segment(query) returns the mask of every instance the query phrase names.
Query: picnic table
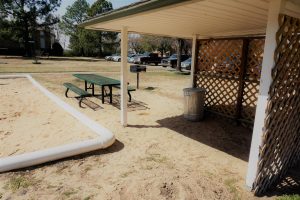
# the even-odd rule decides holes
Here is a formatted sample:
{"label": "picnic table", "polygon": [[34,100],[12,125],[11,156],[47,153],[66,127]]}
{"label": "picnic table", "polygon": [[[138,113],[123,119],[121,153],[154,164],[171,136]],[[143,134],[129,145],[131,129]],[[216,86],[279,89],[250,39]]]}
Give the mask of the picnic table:
{"label": "picnic table", "polygon": [[[73,76],[77,78],[85,81],[85,91],[89,90],[87,89],[92,89],[92,94],[94,97],[95,85],[99,85],[101,88],[101,92],[102,102],[104,105],[104,97],[107,96],[103,93],[105,93],[105,86],[109,88],[110,92],[109,95],[110,99],[110,103],[112,103],[112,87],[115,86],[120,86],[120,81],[115,79],[110,78],[99,75],[93,74],[73,74]],[[89,82],[90,86],[88,88],[88,84]]]}

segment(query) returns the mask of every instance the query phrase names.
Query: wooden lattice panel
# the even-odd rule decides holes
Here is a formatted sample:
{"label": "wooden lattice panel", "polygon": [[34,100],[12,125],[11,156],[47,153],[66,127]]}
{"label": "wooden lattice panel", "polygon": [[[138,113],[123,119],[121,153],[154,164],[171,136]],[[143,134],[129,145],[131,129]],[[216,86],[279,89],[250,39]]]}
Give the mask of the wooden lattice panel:
{"label": "wooden lattice panel", "polygon": [[241,116],[242,120],[245,120],[252,123],[254,122],[256,107],[258,97],[259,87],[259,82],[247,81],[245,81],[244,84],[243,98],[242,103],[242,107]]}
{"label": "wooden lattice panel", "polygon": [[229,117],[233,117],[236,113],[236,105],[238,90],[237,92],[238,85],[238,81],[236,80],[230,80],[222,78],[210,77],[206,77],[205,75],[201,74],[197,74],[196,77],[196,83],[202,87],[206,89],[206,96],[205,107],[206,107],[211,111],[228,116]]}
{"label": "wooden lattice panel", "polygon": [[203,40],[199,41],[198,48],[198,54],[197,69],[201,72],[205,72],[205,76],[215,76],[225,78],[238,78],[241,73],[241,57],[243,40],[228,40]]}
{"label": "wooden lattice panel", "polygon": [[241,73],[241,56],[242,50],[243,40],[200,40],[198,44],[198,56],[197,63],[195,81],[196,79],[196,86],[205,88],[207,92],[206,93],[206,98],[205,107],[209,110],[226,116],[233,117],[236,113],[236,107],[238,92],[238,80]]}
{"label": "wooden lattice panel", "polygon": [[231,118],[245,122],[253,123],[255,114],[256,104],[258,94],[264,43],[264,38],[246,38],[242,39],[229,39],[207,40],[202,40],[198,41],[198,52],[197,63],[195,71],[195,83],[196,87],[202,87],[207,89],[205,106],[207,110]]}
{"label": "wooden lattice panel", "polygon": [[300,75],[300,20],[288,16],[282,15],[279,19],[279,23],[280,27],[277,33],[277,48],[275,54],[275,66],[272,71],[272,83],[269,92],[269,101],[266,111],[267,115],[265,120],[262,143],[259,156],[258,173],[254,184],[255,194],[263,194],[269,187],[278,181],[295,162],[299,161],[300,149]]}
{"label": "wooden lattice panel", "polygon": [[262,66],[263,55],[264,45],[265,40],[262,38],[258,39],[250,39],[249,41],[247,57],[246,68],[246,72],[244,76],[243,90],[242,105],[241,118],[248,121],[252,123],[254,122],[256,106],[258,96],[259,88],[259,84]]}

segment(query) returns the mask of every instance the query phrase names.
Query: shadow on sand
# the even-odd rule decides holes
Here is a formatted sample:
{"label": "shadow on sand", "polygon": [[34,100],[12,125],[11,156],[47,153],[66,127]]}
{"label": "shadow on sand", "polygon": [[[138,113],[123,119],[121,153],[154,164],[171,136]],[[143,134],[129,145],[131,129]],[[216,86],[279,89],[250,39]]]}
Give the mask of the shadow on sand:
{"label": "shadow on sand", "polygon": [[[101,95],[94,95],[96,96],[84,98],[82,102],[85,106],[81,107],[84,108],[89,108],[95,111],[96,111],[103,108],[101,105]],[[146,103],[132,99],[131,102],[128,102],[128,111],[146,110],[149,109],[149,108]],[[113,95],[112,102],[112,104],[111,105],[120,110],[120,101],[121,103],[120,95]],[[109,99],[109,97],[105,97],[104,102],[106,104],[110,104]],[[79,101],[79,97],[68,97],[71,98],[75,98]]]}
{"label": "shadow on sand", "polygon": [[157,121],[161,126],[172,130],[178,133],[214,148],[227,153],[233,156],[243,160],[248,161],[249,152],[251,143],[252,131],[243,127],[233,125],[224,119],[218,118],[214,118],[213,116],[207,117],[204,121],[198,122],[191,122],[184,119],[182,115],[163,119]]}
{"label": "shadow on sand", "polygon": [[[229,154],[233,156],[248,162],[249,155],[252,136],[252,130],[239,126],[234,125],[225,119],[220,118],[216,118],[212,116],[207,117],[204,121],[200,122],[191,122],[184,119],[182,115],[163,119],[157,121],[161,126],[172,130],[178,133],[204,144]],[[276,196],[296,194],[300,194],[300,161],[296,166],[288,171],[287,174],[272,187],[269,190],[265,195],[270,196]]]}

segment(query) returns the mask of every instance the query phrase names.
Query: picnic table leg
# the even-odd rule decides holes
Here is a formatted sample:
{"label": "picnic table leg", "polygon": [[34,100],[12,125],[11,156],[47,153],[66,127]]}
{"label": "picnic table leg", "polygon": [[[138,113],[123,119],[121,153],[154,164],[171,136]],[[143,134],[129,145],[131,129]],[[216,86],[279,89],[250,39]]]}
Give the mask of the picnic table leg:
{"label": "picnic table leg", "polygon": [[94,83],[92,83],[92,94],[94,97]]}
{"label": "picnic table leg", "polygon": [[110,104],[112,104],[112,86],[110,84],[109,88],[110,92]]}
{"label": "picnic table leg", "polygon": [[87,91],[87,81],[85,81],[85,91]]}
{"label": "picnic table leg", "polygon": [[104,86],[101,86],[102,92],[102,104],[104,104]]}
{"label": "picnic table leg", "polygon": [[66,98],[67,97],[69,96],[67,95],[69,90],[69,88],[67,88],[65,94]]}
{"label": "picnic table leg", "polygon": [[131,95],[129,89],[128,92],[129,100],[127,101],[131,102]]}

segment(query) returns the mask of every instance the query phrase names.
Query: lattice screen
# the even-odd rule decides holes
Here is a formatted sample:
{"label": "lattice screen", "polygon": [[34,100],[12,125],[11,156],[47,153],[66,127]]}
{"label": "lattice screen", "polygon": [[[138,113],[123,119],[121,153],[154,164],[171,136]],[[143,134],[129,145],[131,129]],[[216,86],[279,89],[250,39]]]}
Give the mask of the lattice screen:
{"label": "lattice screen", "polygon": [[269,91],[269,103],[266,111],[267,115],[265,121],[262,145],[260,149],[258,172],[254,186],[256,194],[262,194],[283,175],[295,162],[299,161],[300,149],[300,20],[292,17],[281,15],[279,19],[280,28],[277,33],[277,48],[275,54],[275,60],[276,64],[272,72],[272,77],[273,81]]}
{"label": "lattice screen", "polygon": [[244,82],[243,88],[243,92],[241,118],[246,120],[252,123],[254,122],[256,105],[258,96],[259,89],[259,85],[263,56],[264,44],[265,40],[263,39],[253,39],[249,41],[246,68],[246,72],[243,80]]}
{"label": "lattice screen", "polygon": [[259,83],[263,52],[264,42],[264,38],[245,38],[243,39],[229,39],[207,40],[202,40],[198,41],[198,52],[197,63],[195,71],[195,86],[207,89],[205,106],[208,111],[226,116],[227,117],[253,123],[254,119]]}

